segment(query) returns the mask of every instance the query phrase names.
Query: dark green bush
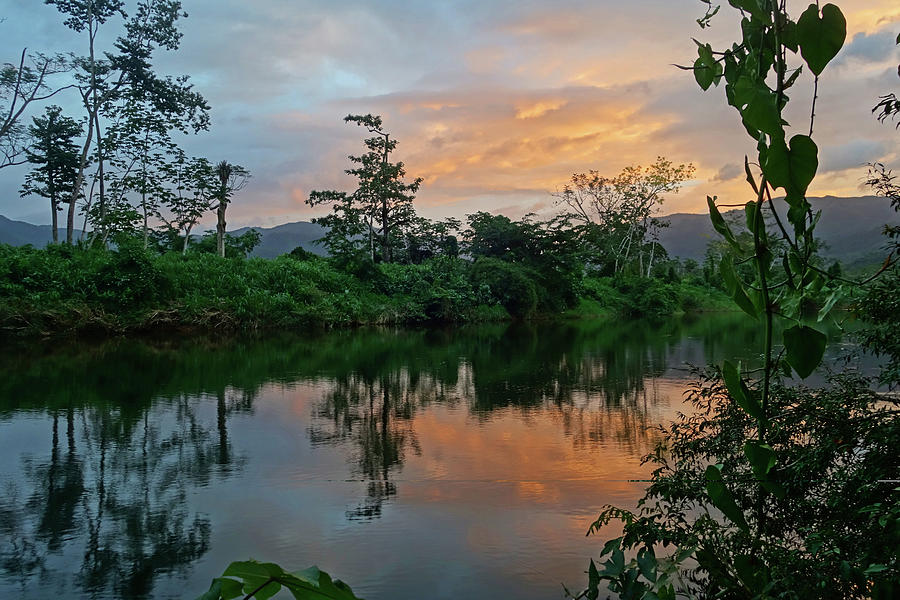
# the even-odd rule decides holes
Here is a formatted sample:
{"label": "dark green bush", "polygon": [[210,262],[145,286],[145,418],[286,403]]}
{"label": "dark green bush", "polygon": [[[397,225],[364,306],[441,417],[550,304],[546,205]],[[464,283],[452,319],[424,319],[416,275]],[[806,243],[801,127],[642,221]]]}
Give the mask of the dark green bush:
{"label": "dark green bush", "polygon": [[515,318],[527,318],[535,313],[538,303],[538,296],[532,273],[524,267],[497,259],[482,257],[472,265],[471,274],[471,280],[474,287],[487,286],[494,300],[505,308]]}

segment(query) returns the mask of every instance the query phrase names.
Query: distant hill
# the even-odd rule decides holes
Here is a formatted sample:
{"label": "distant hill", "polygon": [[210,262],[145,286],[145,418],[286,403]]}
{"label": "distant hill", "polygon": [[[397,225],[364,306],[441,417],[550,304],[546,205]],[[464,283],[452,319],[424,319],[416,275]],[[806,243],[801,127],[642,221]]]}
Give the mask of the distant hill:
{"label": "distant hill", "polygon": [[326,229],[314,223],[300,221],[279,225],[271,228],[253,227],[245,227],[229,233],[233,235],[240,235],[252,229],[259,231],[262,235],[260,245],[253,251],[253,256],[272,258],[289,252],[298,246],[302,246],[307,251],[320,255],[325,255],[326,251],[321,245],[313,243],[324,235]]}
{"label": "distant hill", "polygon": [[[325,253],[324,248],[312,242],[322,237],[325,228],[308,222],[293,222],[270,228],[255,227],[262,235],[262,240],[252,255],[270,258],[289,252],[298,246],[303,246],[306,250],[321,255]],[[40,249],[52,241],[52,229],[50,225],[36,225],[0,216],[0,242],[16,246],[31,245]],[[251,229],[246,227],[228,233],[239,235]],[[59,229],[59,238],[65,240],[65,229]],[[75,230],[76,239],[81,236],[81,230]]]}
{"label": "distant hill", "polygon": [[[884,198],[871,197],[849,198],[825,197],[809,199],[815,210],[823,210],[823,215],[817,227],[817,234],[829,247],[822,253],[827,257],[839,259],[846,265],[871,263],[879,259],[885,241],[881,233],[884,223],[900,223],[898,215]],[[708,242],[718,238],[710,223],[708,214],[681,214],[664,216],[672,225],[661,230],[661,242],[670,255],[702,261]],[[254,256],[272,258],[291,251],[298,246],[320,255],[326,254],[324,248],[313,242],[323,236],[325,229],[313,223],[300,221],[283,224],[269,228],[253,227],[262,234],[261,243],[254,252]],[[34,225],[0,216],[0,242],[15,245],[31,244],[41,248],[51,240],[51,228],[47,225]],[[729,211],[726,216],[743,223],[742,211]],[[229,233],[240,235],[251,228],[245,227]]]}
{"label": "distant hill", "polygon": [[[816,235],[828,245],[822,255],[839,260],[848,265],[874,261],[884,253],[880,251],[886,240],[881,233],[885,223],[897,223],[900,219],[885,199],[876,197],[842,198],[827,196],[822,198],[810,198],[813,209],[822,211],[822,217],[816,228]],[[702,261],[708,242],[720,238],[712,226],[707,214],[680,214],[667,215],[670,226],[661,230],[660,241],[671,256]],[[725,212],[725,217],[743,223],[743,210]],[[775,200],[781,206],[780,215],[785,216],[784,201]]]}
{"label": "distant hill", "polygon": [[[0,215],[0,242],[15,246],[30,245],[37,247],[43,247],[52,241],[52,225],[35,225],[20,221],[15,221]],[[59,239],[65,240],[66,232],[65,227],[58,230]],[[81,230],[76,229],[74,233],[76,239],[81,236]]]}

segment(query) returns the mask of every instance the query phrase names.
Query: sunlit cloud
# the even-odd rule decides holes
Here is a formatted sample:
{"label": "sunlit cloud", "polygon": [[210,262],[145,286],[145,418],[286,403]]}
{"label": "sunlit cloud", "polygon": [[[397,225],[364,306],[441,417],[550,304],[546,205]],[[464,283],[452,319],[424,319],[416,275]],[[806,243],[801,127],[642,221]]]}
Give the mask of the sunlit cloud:
{"label": "sunlit cloud", "polygon": [[[696,51],[691,36],[726,46],[737,32],[733,11],[725,5],[710,30],[700,30],[695,21],[703,12],[700,2],[656,0],[627,4],[580,0],[423,3],[399,0],[346,2],[261,0],[250,5],[240,0],[193,0],[185,4],[191,16],[185,21],[182,51],[157,62],[166,73],[188,73],[213,105],[213,131],[184,141],[189,152],[240,163],[254,172],[253,181],[231,208],[233,225],[268,225],[322,214],[304,204],[311,189],[353,189],[346,155],[361,153],[365,131],[341,121],[349,113],[379,113],[399,144],[394,158],[405,162],[409,176],[424,178],[416,205],[427,217],[457,216],[483,209],[518,216],[534,210],[549,215],[555,208],[551,194],[575,173],[595,169],[611,175],[632,164],[650,164],[658,155],[697,166],[695,178],[664,204],[665,212],[704,212],[706,194],[742,201],[749,190],[742,176],[744,155],[754,156],[754,145],[741,128],[737,113],[726,105],[721,87],[702,93],[690,75],[671,66],[690,62]],[[870,113],[879,95],[900,88],[896,70],[900,57],[893,42],[900,27],[900,11],[895,0],[838,1],[848,19],[846,51],[821,78],[814,127],[822,163],[811,193],[857,195],[866,161],[898,161],[898,136],[892,127],[877,123]],[[29,23],[29,28],[3,28],[5,56],[16,54],[24,45],[49,51],[74,49],[74,41],[50,6],[18,0],[10,10],[9,19]],[[0,214],[44,221],[44,212],[15,198],[22,170],[0,173]],[[812,99],[807,86],[796,86],[788,118],[794,132],[808,131]],[[797,1],[788,6],[795,15],[809,4]]]}

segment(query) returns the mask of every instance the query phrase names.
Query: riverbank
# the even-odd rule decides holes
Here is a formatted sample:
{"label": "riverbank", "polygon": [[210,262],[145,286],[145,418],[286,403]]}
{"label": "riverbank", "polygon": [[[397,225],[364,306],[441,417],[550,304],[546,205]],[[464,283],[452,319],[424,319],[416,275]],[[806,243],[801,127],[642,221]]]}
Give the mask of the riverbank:
{"label": "riverbank", "polygon": [[384,264],[344,270],[319,257],[223,258],[208,254],[153,254],[129,247],[116,251],[79,249],[60,246],[40,249],[0,246],[0,331],[5,336],[26,337],[90,334],[106,335],[152,331],[237,331],[348,327],[362,325],[413,325],[429,323],[461,323],[568,318],[662,317],[681,312],[731,310],[732,305],[723,292],[688,279],[629,277],[616,278],[583,276],[577,281],[565,281],[565,299],[557,282],[542,280],[539,275],[495,261],[475,263],[461,259],[439,258],[410,265]]}

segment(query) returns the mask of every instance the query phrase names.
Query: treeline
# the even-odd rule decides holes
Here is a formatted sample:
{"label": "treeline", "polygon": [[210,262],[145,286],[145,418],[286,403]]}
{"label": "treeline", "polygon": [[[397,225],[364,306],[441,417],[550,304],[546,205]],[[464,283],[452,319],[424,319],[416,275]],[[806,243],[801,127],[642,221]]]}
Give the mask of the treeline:
{"label": "treeline", "polygon": [[[118,243],[121,238],[139,236],[146,248],[154,236],[182,239],[182,250],[186,252],[193,228],[208,215],[216,215],[216,250],[223,257],[227,209],[234,193],[245,185],[250,175],[246,169],[230,162],[188,155],[181,146],[188,136],[210,129],[209,104],[184,75],[162,74],[152,64],[160,53],[177,51],[182,38],[178,22],[187,16],[179,0],[45,0],[44,4],[57,9],[63,24],[74,33],[78,43],[65,53],[53,55],[23,51],[17,61],[4,63],[0,72],[0,169],[25,164],[31,166],[19,191],[22,198],[41,198],[49,204],[54,244],[59,241],[59,214],[64,213],[65,243],[104,247]],[[81,220],[82,237],[75,240],[76,220]],[[28,121],[26,116],[42,108],[44,112]],[[58,101],[70,108],[69,114],[53,103]]]}
{"label": "treeline", "polygon": [[[548,316],[662,316],[677,311],[727,306],[726,296],[687,272],[679,261],[659,260],[651,277],[623,272],[614,276],[586,267],[583,258],[563,245],[551,253],[540,250],[546,244],[555,244],[555,234],[540,224],[479,213],[469,219],[476,227],[465,231],[458,255],[444,251],[416,262],[343,264],[337,259],[316,256],[301,249],[274,259],[245,258],[254,240],[226,237],[226,259],[202,248],[212,249],[212,237],[198,243],[192,251],[145,249],[141,237],[123,241],[114,249],[53,245],[43,248],[0,246],[0,328],[9,333],[35,334],[71,331],[119,331],[185,328],[198,330],[276,328],[386,323],[455,322],[538,318]],[[515,252],[501,242],[500,230],[520,237]]]}

